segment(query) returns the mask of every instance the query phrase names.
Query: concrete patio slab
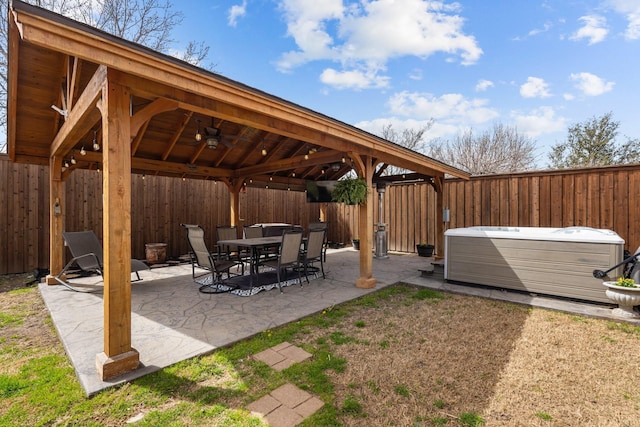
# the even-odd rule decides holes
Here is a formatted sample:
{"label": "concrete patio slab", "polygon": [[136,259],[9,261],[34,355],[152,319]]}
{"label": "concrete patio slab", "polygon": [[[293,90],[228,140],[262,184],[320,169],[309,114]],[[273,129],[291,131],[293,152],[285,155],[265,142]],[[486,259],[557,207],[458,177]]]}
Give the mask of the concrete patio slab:
{"label": "concrete patio slab", "polygon": [[230,294],[201,294],[191,276],[191,266],[186,264],[140,272],[143,281],[132,283],[132,347],[139,352],[141,365],[139,369],[108,381],[101,381],[95,367],[96,355],[103,351],[103,304],[101,279],[97,277],[82,278],[75,281],[97,289],[96,293],[80,293],[71,291],[63,286],[40,284],[39,288],[63,344],[87,396],[109,387],[134,379],[192,357],[209,353],[216,349],[247,338],[264,331],[321,311],[329,307],[360,297],[384,287],[418,274],[417,266],[426,262],[422,257],[397,255],[384,260],[374,260],[374,277],[379,281],[375,289],[361,289],[354,286],[359,274],[359,253],[352,248],[330,251],[325,265],[326,279],[314,279],[309,282],[285,288],[282,294],[276,289],[248,297],[242,297]]}

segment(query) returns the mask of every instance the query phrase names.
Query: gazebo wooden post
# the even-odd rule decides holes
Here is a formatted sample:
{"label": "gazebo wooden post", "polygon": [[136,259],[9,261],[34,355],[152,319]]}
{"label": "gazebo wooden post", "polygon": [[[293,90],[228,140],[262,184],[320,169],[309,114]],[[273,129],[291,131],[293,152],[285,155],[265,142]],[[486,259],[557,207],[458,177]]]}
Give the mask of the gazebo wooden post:
{"label": "gazebo wooden post", "polygon": [[328,214],[327,215],[328,208],[328,204],[326,203],[322,203],[320,204],[319,213],[319,221],[322,222],[327,222]]}
{"label": "gazebo wooden post", "polygon": [[239,179],[238,180],[230,181],[224,180],[229,190],[230,194],[230,225],[238,227],[238,233],[240,233],[240,192],[242,188],[243,184],[243,180]]}
{"label": "gazebo wooden post", "polygon": [[50,273],[45,280],[47,284],[51,285],[59,283],[53,278],[62,270],[64,263],[64,247],[62,235],[64,228],[65,217],[64,213],[65,199],[64,182],[62,179],[62,167],[63,159],[59,156],[53,156],[50,158],[49,177],[50,209],[49,215],[50,221],[50,237],[49,241],[50,247],[50,258],[49,263]]}
{"label": "gazebo wooden post", "polygon": [[433,179],[434,187],[436,194],[436,234],[435,255],[435,259],[438,260],[444,258],[444,232],[443,211],[444,207],[443,198],[443,186],[444,176],[435,176]]}
{"label": "gazebo wooden post", "polygon": [[360,160],[360,156],[352,156],[356,161],[356,169],[359,173],[360,177],[364,178],[367,184],[368,192],[366,203],[359,206],[359,225],[360,247],[360,276],[356,281],[356,287],[368,289],[376,286],[376,280],[373,276],[372,270],[373,262],[373,251],[372,253],[373,242],[374,196],[374,192],[372,191],[373,177],[375,169],[372,157],[364,155]]}
{"label": "gazebo wooden post", "polygon": [[97,103],[102,115],[103,149],[103,233],[104,269],[104,351],[96,356],[96,366],[101,379],[105,380],[136,369],[139,365],[139,354],[131,345],[131,160],[129,99],[129,89],[111,81],[118,75],[114,70],[108,70],[107,80],[102,90],[102,99]]}

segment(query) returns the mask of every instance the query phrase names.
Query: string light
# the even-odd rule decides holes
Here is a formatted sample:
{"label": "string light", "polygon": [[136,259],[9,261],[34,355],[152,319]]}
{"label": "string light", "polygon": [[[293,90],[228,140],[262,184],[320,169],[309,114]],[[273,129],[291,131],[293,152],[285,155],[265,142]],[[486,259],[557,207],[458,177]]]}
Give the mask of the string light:
{"label": "string light", "polygon": [[267,155],[267,151],[265,145],[263,144],[261,151],[261,155],[264,156],[266,156]]}
{"label": "string light", "polygon": [[82,156],[86,155],[86,151],[84,147],[84,145],[83,145],[80,151],[80,153]]}
{"label": "string light", "polygon": [[97,131],[94,131],[93,145],[93,149],[94,151],[98,151],[100,148],[100,146],[97,141]]}
{"label": "string light", "polygon": [[196,134],[195,135],[195,140],[199,142],[200,142],[202,138],[202,134],[200,133],[199,124],[200,124],[200,120],[197,120],[198,125]]}
{"label": "string light", "polygon": [[75,165],[77,162],[75,158],[73,152],[70,160],[71,164]]}

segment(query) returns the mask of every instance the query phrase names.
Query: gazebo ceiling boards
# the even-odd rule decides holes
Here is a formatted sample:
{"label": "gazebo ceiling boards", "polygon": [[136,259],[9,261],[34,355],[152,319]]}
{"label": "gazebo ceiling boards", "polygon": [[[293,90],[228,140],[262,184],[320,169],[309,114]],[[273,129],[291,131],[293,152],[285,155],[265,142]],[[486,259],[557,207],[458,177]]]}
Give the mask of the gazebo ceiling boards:
{"label": "gazebo ceiling boards", "polygon": [[[16,23],[11,32],[9,79],[9,154],[14,161],[47,165],[54,151],[68,159],[73,155],[78,162],[70,168],[95,168],[102,160],[102,153],[91,148],[96,130],[100,139],[100,114],[96,106],[105,69],[117,70],[115,80],[130,90],[132,172],[203,179],[245,179],[251,177],[256,185],[269,177],[287,178],[288,182],[303,188],[304,180],[336,179],[350,171],[352,155],[368,155],[377,162],[394,165],[428,177],[446,174],[466,178],[467,173],[336,120],[218,75],[121,39],[39,8],[14,1],[13,10]],[[208,147],[204,132],[206,127],[218,129],[220,141],[214,149]],[[347,160],[338,172],[326,168],[333,162],[341,162],[343,157]],[[64,126],[71,118],[75,121],[69,130]],[[87,155],[78,155],[84,145]],[[195,137],[199,131],[203,137],[199,142]]]}

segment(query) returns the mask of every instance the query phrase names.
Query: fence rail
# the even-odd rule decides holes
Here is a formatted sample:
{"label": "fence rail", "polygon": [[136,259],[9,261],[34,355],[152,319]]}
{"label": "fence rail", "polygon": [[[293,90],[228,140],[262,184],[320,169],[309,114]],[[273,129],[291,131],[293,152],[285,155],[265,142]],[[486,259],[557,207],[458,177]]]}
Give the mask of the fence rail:
{"label": "fence rail", "polygon": [[[640,197],[640,165],[630,166],[554,171],[475,177],[468,181],[454,179],[445,181],[444,202],[451,212],[449,228],[490,225],[557,227],[578,226],[613,229],[627,242],[627,249],[634,250],[640,245],[640,219],[633,209]],[[167,255],[173,257],[187,253],[187,242],[180,223],[196,223],[204,226],[208,245],[215,245],[215,226],[230,224],[229,194],[225,184],[208,181],[134,175],[132,179],[132,257],[145,259],[145,243],[167,243]],[[0,156],[0,274],[17,273],[49,267],[49,224],[48,167],[12,163],[7,156]],[[428,183],[390,185],[384,193],[381,218],[379,213],[378,194],[374,193],[374,222],[387,224],[389,251],[415,252],[415,244],[422,242],[436,244],[436,193]],[[319,219],[320,205],[306,202],[305,193],[249,188],[240,196],[240,217],[243,224],[282,222],[305,226]],[[93,230],[102,237],[102,174],[95,171],[78,170],[71,173],[65,184],[65,230]],[[359,216],[357,207],[331,203],[327,207],[329,241],[346,244],[358,236]]]}

